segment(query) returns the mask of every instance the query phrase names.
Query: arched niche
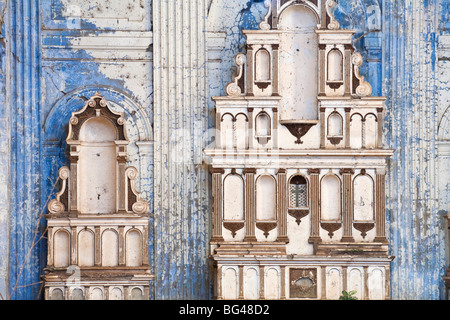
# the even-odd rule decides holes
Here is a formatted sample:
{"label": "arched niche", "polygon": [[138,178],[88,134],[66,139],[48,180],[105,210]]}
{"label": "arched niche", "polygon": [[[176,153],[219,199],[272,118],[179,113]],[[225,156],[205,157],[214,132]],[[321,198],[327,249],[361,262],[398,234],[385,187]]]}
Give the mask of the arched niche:
{"label": "arched niche", "polygon": [[103,231],[101,238],[102,247],[101,248],[102,266],[107,267],[113,267],[119,265],[119,238],[118,234],[115,230],[111,229],[106,229],[108,230]]}
{"label": "arched niche", "polygon": [[343,138],[343,119],[341,115],[337,111],[333,111],[328,117],[327,122],[327,139],[334,145],[336,145],[340,143],[340,142]]}
{"label": "arched niche", "polygon": [[256,196],[257,200],[256,215],[258,221],[272,221],[276,220],[276,209],[277,205],[276,201],[277,193],[276,181],[272,176],[268,175],[263,175],[258,177],[256,181]]}
{"label": "arched niche", "polygon": [[226,113],[222,115],[221,120],[221,137],[222,147],[225,149],[231,149],[235,146],[234,140],[235,142],[234,135],[235,137],[234,126],[235,120],[234,116],[230,113]]}
{"label": "arched niche", "polygon": [[94,266],[95,262],[95,236],[92,231],[88,229],[84,229],[79,232],[78,237],[78,264],[80,267],[89,266]]}
{"label": "arched niche", "polygon": [[50,301],[51,300],[63,300],[65,299],[64,295],[63,290],[59,289],[60,288],[56,288],[51,291]]}
{"label": "arched niche", "polygon": [[125,126],[124,114],[114,112],[106,99],[97,92],[87,101],[82,109],[73,113],[69,121],[69,128],[66,141],[69,148],[70,161],[70,169],[66,167],[61,168],[59,175],[62,181],[62,186],[55,199],[51,200],[48,205],[48,209],[51,214],[60,214],[66,212],[75,212],[79,214],[107,214],[131,212],[139,214],[147,213],[149,208],[148,202],[142,199],[136,189],[137,168],[126,166],[129,142]]}
{"label": "arched niche", "polygon": [[353,183],[353,203],[354,221],[374,221],[374,183],[372,178],[367,174],[359,174],[354,178]]}
{"label": "arched niche", "polygon": [[126,266],[141,266],[143,261],[142,256],[142,236],[139,230],[133,229],[127,232],[125,239],[126,250],[125,254],[126,258]]}
{"label": "arched niche", "polygon": [[271,56],[268,50],[261,48],[256,52],[255,57],[255,82],[258,87],[263,90],[267,88],[271,81]]}
{"label": "arched niche", "polygon": [[243,113],[238,113],[235,117],[236,121],[235,122],[236,145],[237,149],[246,149],[248,146],[248,116]]}
{"label": "arched niche", "polygon": [[341,183],[338,177],[332,174],[328,174],[321,179],[320,192],[320,203],[321,221],[341,221]]}
{"label": "arched niche", "polygon": [[271,119],[269,115],[264,111],[258,113],[255,120],[255,136],[260,144],[267,144],[271,137]]}
{"label": "arched niche", "polygon": [[222,298],[225,299],[229,300],[234,300],[238,299],[239,293],[238,295],[239,281],[238,272],[235,268],[231,267],[222,267],[222,285],[221,283],[222,291]]}
{"label": "arched niche", "polygon": [[329,51],[327,58],[327,83],[331,85],[334,83],[342,83],[343,81],[343,56],[340,50],[336,49],[333,49]]}
{"label": "arched niche", "polygon": [[377,146],[378,128],[377,123],[378,119],[377,118],[374,114],[370,113],[364,116],[364,147],[368,149],[375,149]]}
{"label": "arched niche", "polygon": [[[125,91],[109,86],[84,86],[69,92],[57,101],[49,110],[45,118],[42,129],[43,145],[42,153],[43,169],[43,186],[42,188],[43,198],[46,198],[51,190],[58,174],[58,169],[62,166],[68,166],[70,162],[70,151],[66,142],[67,134],[67,126],[73,113],[82,109],[92,96],[99,94],[108,101],[108,105],[113,112],[123,114],[124,123],[127,137],[129,141],[127,149],[128,161],[137,168],[146,168],[154,162],[150,152],[142,152],[142,147],[137,145],[145,144],[145,147],[153,142],[153,129],[146,109],[136,101],[129,96]],[[152,180],[152,170],[146,170],[145,172],[141,169],[141,181]],[[145,182],[140,185],[146,186],[151,184]]]}
{"label": "arched niche", "polygon": [[245,270],[243,282],[244,288],[244,299],[246,299],[255,300],[259,298],[259,289],[260,291],[259,285],[260,279],[259,271],[257,268],[253,267],[247,267]]}
{"label": "arched niche", "polygon": [[130,298],[130,300],[144,300],[144,294],[142,289],[137,287],[135,287],[131,289]]}
{"label": "arched niche", "polygon": [[78,206],[80,213],[114,213],[117,209],[117,172],[118,170],[116,145],[117,133],[115,128],[109,119],[102,117],[96,117],[88,120],[81,126],[79,137],[79,158],[78,162],[79,200]]}
{"label": "arched niche", "polygon": [[283,81],[280,81],[279,88],[280,94],[282,98],[280,102],[280,120],[286,120],[299,119],[318,120],[317,106],[318,84],[318,40],[315,30],[319,22],[317,14],[313,9],[306,5],[302,4],[295,4],[289,6],[281,12],[279,19],[278,29],[283,32],[280,33],[279,58],[279,74],[283,76]]}
{"label": "arched niche", "polygon": [[104,293],[102,289],[103,288],[95,287],[93,288],[91,288],[90,295],[90,299],[88,300],[104,300]]}
{"label": "arched niche", "polygon": [[355,113],[351,116],[350,121],[350,148],[355,149],[361,149],[363,146],[363,117],[360,113]]}
{"label": "arched niche", "polygon": [[225,177],[223,184],[224,192],[223,200],[224,198],[224,221],[235,220],[239,220],[239,221],[244,219],[244,181],[240,175],[234,174],[230,174]]}
{"label": "arched niche", "polygon": [[55,234],[53,238],[53,249],[54,267],[68,267],[70,264],[70,236],[69,232],[63,229],[59,229]]}
{"label": "arched niche", "polygon": [[264,297],[267,299],[280,299],[281,294],[280,293],[281,289],[280,272],[278,268],[274,267],[270,267],[265,270],[264,288],[260,288],[262,290],[264,289]]}

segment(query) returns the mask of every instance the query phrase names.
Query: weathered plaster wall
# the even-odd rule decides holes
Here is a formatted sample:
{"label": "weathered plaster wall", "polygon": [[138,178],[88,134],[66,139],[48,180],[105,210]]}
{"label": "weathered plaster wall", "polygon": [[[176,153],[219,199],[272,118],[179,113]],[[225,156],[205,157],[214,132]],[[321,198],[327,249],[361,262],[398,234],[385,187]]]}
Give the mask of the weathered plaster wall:
{"label": "weathered plaster wall", "polygon": [[9,34],[7,8],[6,0],[0,1],[0,66],[0,162],[2,165],[0,168],[0,299],[6,296],[8,286],[9,274],[8,264],[9,260],[9,202],[7,201],[9,193],[9,160],[10,156],[9,135],[9,117],[7,80],[9,75],[8,68],[7,46]]}
{"label": "weathered plaster wall", "polygon": [[[383,95],[388,96],[385,129],[385,144],[396,151],[389,164],[386,180],[387,192],[387,213],[389,220],[391,253],[396,257],[391,266],[391,287],[393,299],[436,299],[443,298],[444,288],[442,277],[446,268],[445,253],[445,221],[438,205],[437,177],[441,174],[437,165],[437,153],[436,142],[438,126],[438,77],[437,58],[440,10],[440,1],[394,1],[386,0],[382,2],[383,27]],[[449,168],[440,168],[444,172]]]}
{"label": "weathered plaster wall", "polygon": [[[138,166],[141,176],[140,190],[151,206],[149,251],[156,278],[152,298],[212,298],[208,262],[209,218],[210,208],[208,172],[202,158],[202,149],[213,140],[213,105],[209,96],[221,95],[232,76],[234,55],[243,50],[242,29],[255,29],[267,11],[262,0],[234,0],[162,1],[140,0],[117,1],[107,0],[97,2],[57,0],[0,0],[0,161],[7,164],[0,167],[0,292],[5,298],[15,286],[13,299],[35,299],[39,293],[39,276],[47,258],[44,240],[28,255],[37,225],[43,227],[37,220],[53,184],[58,168],[66,162],[64,125],[72,112],[82,106],[84,98],[98,90],[120,110],[126,113],[130,128],[130,163]],[[392,253],[396,258],[391,265],[392,299],[438,299],[444,297],[442,276],[447,265],[445,254],[445,217],[448,213],[448,150],[448,146],[449,101],[448,80],[449,34],[449,0],[381,0],[339,1],[335,14],[344,28],[356,28],[355,45],[364,57],[362,73],[373,88],[373,94],[388,96],[384,147],[397,149],[390,163],[387,178],[387,195],[388,233]],[[443,142],[437,143],[438,132],[442,132]]]}
{"label": "weathered plaster wall", "polygon": [[11,163],[9,187],[10,213],[9,225],[1,220],[0,228],[10,230],[9,241],[2,241],[2,256],[9,246],[9,266],[2,262],[0,273],[9,268],[9,291],[5,290],[5,297],[13,291],[12,299],[35,299],[41,294],[39,277],[46,262],[45,241],[40,241],[29,254],[28,250],[33,244],[34,233],[36,226],[40,237],[46,222],[38,219],[43,210],[56,178],[59,167],[68,161],[65,151],[66,125],[72,111],[81,109],[86,98],[98,91],[108,99],[117,111],[124,112],[127,119],[131,144],[128,164],[136,166],[140,172],[140,192],[152,204],[153,141],[152,122],[152,46],[151,1],[135,1],[120,2],[107,0],[93,4],[88,1],[25,1],[8,1],[6,15],[11,23],[8,29],[11,33],[5,70],[10,76],[9,88],[10,98],[9,104],[11,129],[10,140]]}
{"label": "weathered plaster wall", "polygon": [[155,260],[154,264],[155,280],[155,299],[206,299],[211,297],[208,257],[209,225],[209,190],[207,165],[203,162],[203,149],[208,138],[207,86],[206,27],[207,4],[205,0],[190,1],[186,0],[175,1],[164,0],[153,2],[154,62],[153,67],[154,89],[154,138],[155,142],[154,171]]}

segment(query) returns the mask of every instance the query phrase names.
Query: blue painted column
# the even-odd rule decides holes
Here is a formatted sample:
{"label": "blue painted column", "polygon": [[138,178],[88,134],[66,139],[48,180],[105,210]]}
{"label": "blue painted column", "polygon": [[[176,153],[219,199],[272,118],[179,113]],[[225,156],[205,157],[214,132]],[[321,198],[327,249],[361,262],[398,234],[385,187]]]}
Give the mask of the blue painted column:
{"label": "blue painted column", "polygon": [[383,30],[383,95],[387,96],[387,109],[384,132],[386,147],[397,150],[390,160],[386,179],[387,195],[387,208],[391,254],[396,257],[391,266],[391,294],[393,299],[443,299],[443,279],[445,263],[444,218],[438,214],[436,178],[439,174],[436,167],[437,105],[437,33],[439,13],[439,0],[420,1],[416,0],[397,1],[393,0],[382,0]]}
{"label": "blue painted column", "polygon": [[43,205],[40,200],[40,107],[40,82],[39,78],[40,42],[39,0],[17,0],[8,2],[8,14],[10,33],[10,58],[9,62],[10,80],[10,99],[9,103],[10,111],[11,138],[10,183],[10,237],[9,241],[10,249],[10,284],[9,293],[13,299],[37,299],[41,287],[39,276],[42,267],[45,262],[40,254],[43,241],[36,242],[43,230],[39,220]]}

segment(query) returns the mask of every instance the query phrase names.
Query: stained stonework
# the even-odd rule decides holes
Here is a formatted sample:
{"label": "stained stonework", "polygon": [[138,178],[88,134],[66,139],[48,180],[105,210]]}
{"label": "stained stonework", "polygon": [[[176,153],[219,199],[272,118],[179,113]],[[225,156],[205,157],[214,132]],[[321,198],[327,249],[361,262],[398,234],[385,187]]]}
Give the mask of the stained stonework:
{"label": "stained stonework", "polygon": [[[247,35],[279,20],[284,29],[292,27],[282,14],[266,17],[268,9],[262,0],[117,1],[55,0],[0,0],[0,219],[0,299],[39,299],[44,297],[43,278],[48,252],[47,205],[61,190],[59,184],[53,188],[62,167],[71,167],[66,141],[69,119],[98,91],[116,112],[124,114],[128,139],[126,166],[136,167],[138,174],[134,184],[149,206],[148,263],[156,273],[149,289],[149,299],[210,299],[216,296],[222,281],[212,288],[213,277],[227,279],[225,290],[236,298],[289,299],[289,269],[311,268],[312,260],[317,265],[317,299],[338,298],[342,290],[356,289],[358,299],[389,297],[393,299],[446,299],[449,280],[448,236],[449,188],[448,183],[449,31],[450,0],[341,0],[328,10],[316,10],[327,25],[355,31],[347,36],[356,55],[350,59],[355,78],[371,84],[371,96],[345,100],[339,107],[328,95],[348,90],[343,83],[347,76],[338,69],[346,67],[346,43],[330,46],[322,41],[317,48],[334,68],[323,67],[327,78],[316,86],[325,96],[317,96],[318,110],[283,110],[272,107],[279,104],[272,94],[286,89],[275,81],[272,60],[277,53],[282,62],[290,63],[284,47],[247,47]],[[223,103],[210,97],[228,96],[228,92],[249,93],[244,87],[248,73],[247,50],[252,50],[261,67],[255,68],[253,94],[267,94],[261,100],[245,97],[241,112],[224,112],[221,134],[216,134],[216,106]],[[243,183],[244,209],[236,220],[224,219],[223,188],[239,174]],[[223,134],[224,144],[259,159],[245,164],[234,153],[225,166],[208,167],[210,157],[201,152],[219,146]],[[71,292],[55,288],[54,297],[122,297],[117,282],[107,290],[74,288]],[[296,175],[306,179],[308,205],[293,208],[287,199],[301,190],[285,188]],[[243,254],[255,249],[252,242],[265,242],[257,249],[268,256],[236,265],[225,259],[228,252]],[[217,272],[209,266],[209,242],[240,240],[239,251],[222,243],[215,253],[223,253]],[[336,264],[338,255],[358,255],[363,252],[372,252],[365,265]],[[87,230],[79,230],[79,243],[88,243],[103,231],[93,225]],[[367,159],[380,156],[379,149],[396,149],[384,168]],[[307,3],[319,8],[324,1],[272,1],[281,11],[294,3]],[[381,268],[378,257],[386,250],[386,240],[395,259]],[[278,194],[263,201],[252,189],[265,193],[272,188],[274,179]],[[371,112],[358,112],[381,96],[387,99]],[[55,234],[62,244],[73,240],[72,230]],[[136,235],[118,227],[115,233],[136,241]],[[66,268],[69,282],[78,279],[77,269]],[[262,212],[260,207],[276,201],[276,211]],[[125,288],[127,296],[140,297],[139,288]],[[310,20],[304,19],[305,37],[311,36]],[[81,264],[90,264],[94,253],[88,250]],[[374,189],[373,198],[355,188]],[[116,239],[112,228],[103,235],[108,239]],[[280,254],[295,258],[274,263]],[[369,289],[384,282],[386,291]],[[66,206],[68,199],[64,192],[59,201]],[[282,158],[286,160],[282,167],[272,164]],[[341,161],[351,153],[354,163]],[[289,114],[302,116],[306,119],[288,119]],[[366,160],[355,155],[363,148]],[[132,191],[126,210],[135,201]],[[303,151],[301,159],[290,149]],[[341,239],[352,241],[343,248]],[[323,154],[335,150],[332,158]],[[347,200],[354,195],[359,201]],[[208,215],[214,209],[217,215]]]}
{"label": "stained stonework", "polygon": [[126,133],[124,115],[112,111],[108,102],[98,92],[88,100],[80,111],[73,112],[69,122],[69,131],[66,139],[70,155],[70,166],[60,168],[59,173],[61,187],[55,198],[48,203],[49,214],[45,215],[48,232],[48,255],[44,278],[45,284],[45,298],[51,300],[148,300],[150,281],[153,277],[148,264],[148,239],[149,233],[148,216],[149,206],[136,190],[137,168],[126,166],[128,141]]}
{"label": "stained stonework", "polygon": [[[363,58],[352,45],[353,30],[341,29],[332,12],[335,2],[328,1],[318,5],[308,1],[283,3],[266,1],[267,13],[257,30],[244,30],[246,53],[237,53],[235,57],[236,71],[232,80],[226,87],[226,96],[214,96],[217,134],[214,147],[206,149],[205,153],[211,160],[214,205],[212,213],[214,234],[211,240],[211,256],[216,272],[216,299],[243,299],[269,296],[273,299],[338,299],[342,291],[357,289],[362,299],[390,299],[389,267],[392,260],[385,232],[384,177],[386,161],[394,152],[382,146],[382,128],[385,98],[372,96],[372,87],[359,72]],[[280,271],[270,276],[260,271],[270,266]],[[353,277],[347,277],[350,269]]]}

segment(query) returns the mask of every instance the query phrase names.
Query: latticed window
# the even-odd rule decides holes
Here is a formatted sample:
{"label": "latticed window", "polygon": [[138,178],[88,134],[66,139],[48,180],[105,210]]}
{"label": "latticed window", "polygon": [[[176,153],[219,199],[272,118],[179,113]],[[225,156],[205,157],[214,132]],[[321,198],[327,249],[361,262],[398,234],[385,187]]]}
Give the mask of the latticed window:
{"label": "latticed window", "polygon": [[303,177],[299,175],[294,177],[290,180],[289,193],[289,207],[292,208],[307,207],[308,205],[307,180]]}

